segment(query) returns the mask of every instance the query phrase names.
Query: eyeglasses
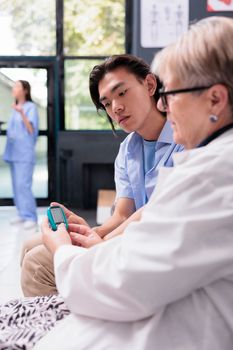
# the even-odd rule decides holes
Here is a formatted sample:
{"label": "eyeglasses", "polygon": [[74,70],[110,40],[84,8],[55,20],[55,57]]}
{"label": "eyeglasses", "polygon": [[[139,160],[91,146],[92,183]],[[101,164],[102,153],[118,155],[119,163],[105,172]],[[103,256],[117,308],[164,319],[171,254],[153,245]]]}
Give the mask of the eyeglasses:
{"label": "eyeglasses", "polygon": [[203,86],[188,88],[174,90],[164,91],[164,88],[159,89],[159,95],[161,99],[163,105],[163,109],[166,110],[168,108],[168,104],[167,95],[173,95],[182,93],[186,93],[203,90],[208,89],[214,85],[210,85],[208,86]]}

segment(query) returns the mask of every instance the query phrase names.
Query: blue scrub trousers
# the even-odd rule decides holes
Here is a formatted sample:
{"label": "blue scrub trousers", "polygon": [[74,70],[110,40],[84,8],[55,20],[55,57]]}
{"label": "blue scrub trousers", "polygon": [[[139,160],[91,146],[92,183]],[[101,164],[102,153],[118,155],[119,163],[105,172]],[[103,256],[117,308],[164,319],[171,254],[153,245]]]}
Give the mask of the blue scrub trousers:
{"label": "blue scrub trousers", "polygon": [[34,163],[28,162],[10,162],[9,164],[10,166],[12,182],[14,199],[14,203],[18,211],[18,214],[22,219],[27,220],[37,221],[36,202],[32,192],[32,183],[33,175]]}

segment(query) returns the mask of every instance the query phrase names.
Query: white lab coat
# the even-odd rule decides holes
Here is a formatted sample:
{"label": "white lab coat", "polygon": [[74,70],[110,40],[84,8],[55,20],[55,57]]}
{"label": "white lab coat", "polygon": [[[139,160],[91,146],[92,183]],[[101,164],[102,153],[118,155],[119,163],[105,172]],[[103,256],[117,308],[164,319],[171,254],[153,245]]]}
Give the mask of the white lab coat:
{"label": "white lab coat", "polygon": [[69,246],[62,246],[55,255],[56,280],[59,292],[64,298],[72,313],[37,344],[36,350],[54,349],[59,350],[79,350],[84,349],[107,350],[233,350],[233,130],[231,129],[204,147],[181,153],[175,155],[175,168],[162,168],[159,175],[157,187],[145,209],[140,222],[131,224],[123,235],[87,250],[79,247]]}

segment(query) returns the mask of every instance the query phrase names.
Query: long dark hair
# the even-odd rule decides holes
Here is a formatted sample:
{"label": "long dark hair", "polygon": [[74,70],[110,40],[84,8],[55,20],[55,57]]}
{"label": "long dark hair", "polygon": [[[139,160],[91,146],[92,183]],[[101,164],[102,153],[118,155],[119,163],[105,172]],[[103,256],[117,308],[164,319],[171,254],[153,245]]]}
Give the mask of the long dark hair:
{"label": "long dark hair", "polygon": [[[31,87],[28,81],[24,80],[18,80],[21,84],[23,88],[23,89],[25,92],[25,100],[27,101],[31,101],[32,103],[31,92]],[[16,100],[16,105],[18,102],[16,98]]]}
{"label": "long dark hair", "polygon": [[[96,65],[92,70],[89,77],[89,89],[91,98],[93,102],[96,107],[97,111],[102,110],[106,110],[102,104],[99,100],[99,93],[98,86],[99,88],[99,83],[104,77],[108,73],[120,67],[124,68],[134,75],[140,80],[144,80],[148,74],[153,74],[151,71],[150,66],[142,59],[133,55],[127,54],[120,55],[115,55],[111,56],[105,60],[102,64]],[[159,89],[163,86],[156,76],[157,83],[157,87],[154,96],[155,101],[157,102],[159,98]],[[111,125],[112,130],[115,134],[115,130],[113,122],[109,115],[107,114],[108,119]]]}

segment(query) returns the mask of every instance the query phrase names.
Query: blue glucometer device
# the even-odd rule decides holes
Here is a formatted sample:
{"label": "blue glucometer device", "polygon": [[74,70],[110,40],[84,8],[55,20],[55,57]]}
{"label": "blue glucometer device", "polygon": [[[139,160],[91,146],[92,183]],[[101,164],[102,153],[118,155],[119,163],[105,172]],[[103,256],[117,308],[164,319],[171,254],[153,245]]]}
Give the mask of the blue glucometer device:
{"label": "blue glucometer device", "polygon": [[49,221],[51,227],[53,231],[56,231],[59,224],[64,223],[67,230],[68,230],[68,223],[65,214],[63,210],[60,206],[52,206],[47,209],[47,214]]}

